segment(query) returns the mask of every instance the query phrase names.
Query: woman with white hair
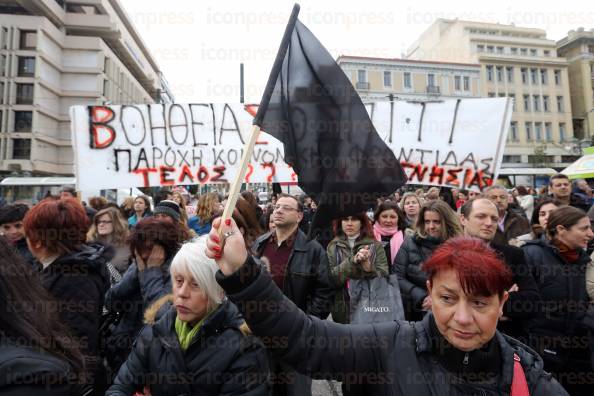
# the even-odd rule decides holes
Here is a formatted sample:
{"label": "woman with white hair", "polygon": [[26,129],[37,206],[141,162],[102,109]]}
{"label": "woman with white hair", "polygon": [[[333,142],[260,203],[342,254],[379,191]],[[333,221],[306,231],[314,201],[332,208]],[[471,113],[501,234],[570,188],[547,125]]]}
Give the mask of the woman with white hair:
{"label": "woman with white hair", "polygon": [[237,309],[225,296],[215,277],[218,267],[214,261],[205,256],[206,241],[203,237],[183,245],[173,259],[170,268],[173,293],[157,301],[145,314],[146,326],[138,337],[133,350],[122,367],[106,395],[131,395],[138,391],[154,395],[202,394],[207,395],[267,395],[268,362],[265,349],[255,338],[247,334],[247,328]]}

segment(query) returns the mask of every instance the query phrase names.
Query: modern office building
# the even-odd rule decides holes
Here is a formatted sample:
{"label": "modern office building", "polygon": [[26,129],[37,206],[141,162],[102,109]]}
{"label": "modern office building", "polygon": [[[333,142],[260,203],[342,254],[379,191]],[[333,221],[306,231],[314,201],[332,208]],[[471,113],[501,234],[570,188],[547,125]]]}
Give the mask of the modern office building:
{"label": "modern office building", "polygon": [[16,0],[0,2],[0,175],[73,175],[73,155],[69,114],[71,105],[172,102],[173,97],[155,61],[118,0]]}

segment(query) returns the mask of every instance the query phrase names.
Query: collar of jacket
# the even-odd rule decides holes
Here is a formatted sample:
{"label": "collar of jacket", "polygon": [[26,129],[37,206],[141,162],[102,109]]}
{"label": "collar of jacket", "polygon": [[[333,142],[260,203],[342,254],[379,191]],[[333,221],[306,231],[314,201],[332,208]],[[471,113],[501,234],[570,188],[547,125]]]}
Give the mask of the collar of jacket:
{"label": "collar of jacket", "polygon": [[[552,254],[556,256],[560,259],[566,261],[561,255],[558,248],[552,244],[549,240],[544,237],[536,240],[528,241],[526,242],[525,246],[530,245],[536,245],[541,247],[545,250],[548,250]],[[586,265],[591,261],[590,257],[584,249],[579,249],[580,253],[577,261],[572,265]]]}
{"label": "collar of jacket", "polygon": [[[308,243],[306,235],[298,228],[297,229],[293,245],[293,251],[307,251],[307,245]],[[255,250],[260,254],[264,245],[272,236],[273,231],[270,231],[257,238],[255,242],[256,248]]]}
{"label": "collar of jacket", "polygon": [[[516,340],[496,331],[492,341],[496,341],[499,347],[501,360],[503,370],[499,370],[500,389],[509,391],[513,379],[514,357],[514,353],[518,354],[527,377],[534,370],[542,372],[544,365],[543,361],[537,353],[529,347]],[[426,353],[434,355],[431,333],[431,321],[435,320],[432,313],[428,313],[421,321],[414,323],[415,335],[415,347],[418,354]]]}
{"label": "collar of jacket", "polygon": [[[355,242],[353,249],[357,248],[358,246],[374,244],[376,240],[368,237],[364,237],[362,238],[358,238]],[[345,248],[350,249],[350,247],[346,236],[344,234],[334,238],[335,243],[340,246]]]}
{"label": "collar of jacket", "polygon": [[[199,334],[215,334],[221,332],[227,328],[234,328],[239,329],[243,321],[235,305],[225,298],[220,306],[213,312],[209,316],[202,325]],[[159,336],[164,338],[164,343],[169,344],[168,338],[178,339],[174,328],[177,315],[175,307],[171,305],[167,312],[155,324],[153,328],[155,336]]]}

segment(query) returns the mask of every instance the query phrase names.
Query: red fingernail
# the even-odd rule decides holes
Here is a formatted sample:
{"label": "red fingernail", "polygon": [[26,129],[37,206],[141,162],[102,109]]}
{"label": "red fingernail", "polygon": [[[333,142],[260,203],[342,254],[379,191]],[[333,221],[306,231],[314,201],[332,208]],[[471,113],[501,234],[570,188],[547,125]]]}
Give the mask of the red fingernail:
{"label": "red fingernail", "polygon": [[225,222],[226,225],[229,226],[231,225],[231,219],[226,219]]}
{"label": "red fingernail", "polygon": [[212,240],[217,243],[220,243],[220,238],[219,240],[218,236],[215,235],[211,237]]}
{"label": "red fingernail", "polygon": [[215,259],[219,259],[223,256],[220,254],[216,254],[215,257]]}
{"label": "red fingernail", "polygon": [[222,249],[218,246],[214,246],[213,249],[215,251],[220,252],[221,250]]}

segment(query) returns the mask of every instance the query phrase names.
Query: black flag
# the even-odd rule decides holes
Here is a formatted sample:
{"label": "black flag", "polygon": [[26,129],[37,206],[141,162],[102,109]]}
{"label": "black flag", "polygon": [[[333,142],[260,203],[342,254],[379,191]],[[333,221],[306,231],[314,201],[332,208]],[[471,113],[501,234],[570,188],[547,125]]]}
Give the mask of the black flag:
{"label": "black flag", "polygon": [[295,5],[269,78],[267,86],[253,123],[284,143],[285,161],[291,165],[298,176],[298,185],[319,204],[309,236],[327,225],[334,218],[366,210],[374,205],[378,196],[392,193],[406,182],[406,177],[393,152],[378,135],[360,98],[347,77],[319,41],[297,18],[299,6]]}

